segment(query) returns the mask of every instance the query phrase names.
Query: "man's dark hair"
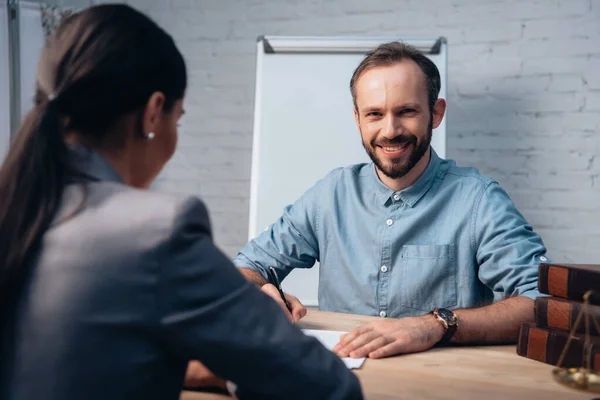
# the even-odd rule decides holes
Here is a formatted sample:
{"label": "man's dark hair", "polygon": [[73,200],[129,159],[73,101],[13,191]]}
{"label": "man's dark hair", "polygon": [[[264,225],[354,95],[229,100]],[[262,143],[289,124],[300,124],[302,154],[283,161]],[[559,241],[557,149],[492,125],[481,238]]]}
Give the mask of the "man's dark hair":
{"label": "man's dark hair", "polygon": [[350,87],[354,106],[357,110],[356,91],[356,83],[362,74],[368,70],[373,68],[385,66],[390,66],[405,60],[412,60],[420,67],[425,76],[428,95],[429,111],[433,113],[433,108],[440,92],[441,83],[439,71],[434,62],[413,46],[399,42],[388,42],[380,45],[373,50],[367,53],[365,57],[354,72],[350,82]]}

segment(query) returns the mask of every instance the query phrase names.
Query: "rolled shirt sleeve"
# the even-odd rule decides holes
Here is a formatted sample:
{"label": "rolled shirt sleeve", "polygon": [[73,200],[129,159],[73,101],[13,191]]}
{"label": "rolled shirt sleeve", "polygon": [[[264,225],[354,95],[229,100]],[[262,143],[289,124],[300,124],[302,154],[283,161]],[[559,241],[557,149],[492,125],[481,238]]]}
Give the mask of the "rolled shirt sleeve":
{"label": "rolled shirt sleeve", "polygon": [[504,298],[519,296],[524,296],[533,299],[541,295],[538,289],[538,269],[540,262],[547,262],[546,249],[540,236],[533,231],[532,227],[518,211],[509,196],[497,183],[492,181],[485,188],[475,209],[475,216],[472,226],[472,244],[475,248],[477,261],[479,266],[478,276],[483,283],[493,290],[497,297]]}
{"label": "rolled shirt sleeve", "polygon": [[318,224],[318,205],[316,193],[320,185],[320,181],[294,203],[285,207],[282,216],[257,237],[249,241],[233,260],[234,266],[249,268],[261,273],[264,278],[268,280],[267,269],[272,266],[277,269],[278,276],[282,281],[294,268],[311,268],[319,258],[319,245],[317,236]]}

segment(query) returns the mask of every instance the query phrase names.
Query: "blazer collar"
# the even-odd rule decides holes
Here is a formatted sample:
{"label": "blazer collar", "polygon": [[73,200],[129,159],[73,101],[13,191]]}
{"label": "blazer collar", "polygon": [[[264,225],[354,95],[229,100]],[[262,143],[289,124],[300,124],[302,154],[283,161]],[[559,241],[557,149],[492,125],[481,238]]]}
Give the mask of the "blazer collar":
{"label": "blazer collar", "polygon": [[76,170],[80,173],[92,180],[99,181],[108,181],[122,183],[124,182],[107,160],[94,150],[78,144],[76,145],[69,145],[71,156],[71,161]]}

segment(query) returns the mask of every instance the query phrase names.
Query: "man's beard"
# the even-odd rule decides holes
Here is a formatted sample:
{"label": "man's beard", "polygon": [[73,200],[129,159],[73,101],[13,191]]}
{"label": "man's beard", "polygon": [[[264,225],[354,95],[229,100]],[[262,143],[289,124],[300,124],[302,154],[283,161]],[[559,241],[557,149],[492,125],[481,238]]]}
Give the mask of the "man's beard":
{"label": "man's beard", "polygon": [[[377,141],[374,138],[368,146],[363,140],[363,146],[369,156],[376,166],[383,174],[392,179],[397,179],[404,176],[419,162],[426,152],[430,145],[432,137],[432,116],[430,118],[427,135],[423,141],[419,144],[416,136],[411,134],[405,135],[399,135],[390,140],[384,139]],[[376,149],[377,146],[388,147],[394,147],[399,145],[414,146],[407,160],[403,161],[397,160],[392,160],[391,164],[386,164],[377,156]]]}

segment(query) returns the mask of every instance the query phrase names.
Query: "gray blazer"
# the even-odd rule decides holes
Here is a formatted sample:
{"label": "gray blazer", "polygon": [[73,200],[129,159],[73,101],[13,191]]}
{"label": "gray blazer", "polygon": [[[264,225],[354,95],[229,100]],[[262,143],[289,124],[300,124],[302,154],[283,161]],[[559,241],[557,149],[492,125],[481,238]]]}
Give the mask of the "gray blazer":
{"label": "gray blazer", "polygon": [[150,399],[178,399],[188,360],[199,359],[218,375],[237,383],[239,398],[330,399],[361,399],[362,395],[358,380],[344,365],[339,358],[290,324],[277,304],[244,279],[212,242],[207,210],[201,201],[192,197],[184,198],[135,189],[125,185],[106,161],[94,151],[79,149],[75,158],[78,167],[89,177],[86,199],[82,184],[69,185],[64,193],[62,206],[51,229],[44,236],[39,254],[34,261],[23,292],[3,332],[1,360],[0,398],[13,400]]}

